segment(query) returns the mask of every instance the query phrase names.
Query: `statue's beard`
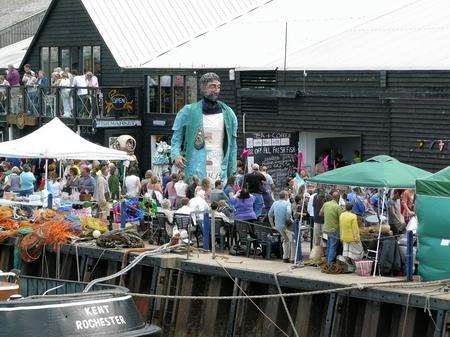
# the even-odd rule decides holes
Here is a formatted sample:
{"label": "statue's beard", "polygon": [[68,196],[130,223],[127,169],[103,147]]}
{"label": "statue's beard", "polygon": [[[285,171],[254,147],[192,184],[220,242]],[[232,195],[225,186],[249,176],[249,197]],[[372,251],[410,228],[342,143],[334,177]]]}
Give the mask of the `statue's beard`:
{"label": "statue's beard", "polygon": [[218,100],[219,94],[217,93],[204,93],[204,97],[209,100],[214,102]]}

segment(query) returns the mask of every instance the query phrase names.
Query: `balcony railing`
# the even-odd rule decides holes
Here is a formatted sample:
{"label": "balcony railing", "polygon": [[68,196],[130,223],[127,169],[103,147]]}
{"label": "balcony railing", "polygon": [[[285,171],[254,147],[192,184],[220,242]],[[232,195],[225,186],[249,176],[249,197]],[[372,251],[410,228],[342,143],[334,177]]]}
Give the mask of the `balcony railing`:
{"label": "balcony railing", "polygon": [[141,88],[128,87],[101,87],[97,88],[87,87],[72,87],[54,86],[50,87],[34,86],[0,86],[0,115],[15,115],[21,112],[30,116],[39,117],[53,117],[86,119],[105,118],[139,118],[139,97],[141,92]]}

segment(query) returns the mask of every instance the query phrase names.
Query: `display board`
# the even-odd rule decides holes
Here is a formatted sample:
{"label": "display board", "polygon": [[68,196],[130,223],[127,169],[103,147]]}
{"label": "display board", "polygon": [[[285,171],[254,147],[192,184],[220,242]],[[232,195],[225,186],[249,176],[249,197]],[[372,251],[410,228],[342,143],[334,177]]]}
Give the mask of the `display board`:
{"label": "display board", "polygon": [[248,164],[249,168],[254,162],[262,166],[266,166],[268,173],[272,176],[275,185],[277,189],[285,188],[288,177],[295,173],[297,169],[299,133],[275,132],[263,132],[261,133],[252,133],[246,134],[246,147],[249,151]]}

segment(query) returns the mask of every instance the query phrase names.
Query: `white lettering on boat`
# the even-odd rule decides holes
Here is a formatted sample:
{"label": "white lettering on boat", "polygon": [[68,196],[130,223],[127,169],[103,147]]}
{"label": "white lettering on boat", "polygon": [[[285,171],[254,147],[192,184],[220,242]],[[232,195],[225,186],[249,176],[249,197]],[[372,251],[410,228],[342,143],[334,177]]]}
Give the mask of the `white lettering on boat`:
{"label": "white lettering on boat", "polygon": [[84,310],[86,315],[89,316],[95,316],[99,315],[108,314],[110,313],[109,306],[107,305],[103,305],[99,306],[95,306],[85,307]]}
{"label": "white lettering on boat", "polygon": [[127,323],[122,315],[95,317],[97,316],[110,314],[110,309],[108,305],[101,305],[99,306],[94,306],[84,307],[81,312],[89,318],[83,320],[79,320],[75,321],[76,327],[77,330],[96,329],[101,327],[105,327],[117,325],[123,325]]}
{"label": "white lettering on boat", "polygon": [[75,321],[76,327],[77,330],[96,329],[101,327],[105,327],[113,325],[123,325],[127,323],[122,315],[116,315],[114,316],[109,316],[105,317],[93,318],[83,320],[79,320]]}

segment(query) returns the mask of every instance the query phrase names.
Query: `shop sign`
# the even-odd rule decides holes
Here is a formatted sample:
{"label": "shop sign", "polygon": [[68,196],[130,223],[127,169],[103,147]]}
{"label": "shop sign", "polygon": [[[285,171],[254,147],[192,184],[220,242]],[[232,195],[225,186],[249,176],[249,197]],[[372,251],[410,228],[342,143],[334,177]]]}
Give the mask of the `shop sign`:
{"label": "shop sign", "polygon": [[116,120],[102,120],[100,119],[95,121],[95,127],[100,128],[104,128],[125,127],[131,127],[140,126],[142,125],[141,120],[132,120],[128,119]]}
{"label": "shop sign", "polygon": [[28,116],[23,112],[19,112],[18,114],[14,115],[8,115],[6,116],[6,120],[8,124],[16,125],[19,129],[23,129],[26,126],[33,126],[37,125],[37,117],[29,116]]}
{"label": "shop sign", "polygon": [[108,91],[105,100],[105,110],[108,115],[116,115],[124,112],[130,115],[134,115],[134,100],[130,99],[128,94],[123,91],[115,90],[117,89],[113,89]]}
{"label": "shop sign", "polygon": [[156,126],[164,126],[166,125],[166,121],[164,120],[153,120],[153,125]]}

